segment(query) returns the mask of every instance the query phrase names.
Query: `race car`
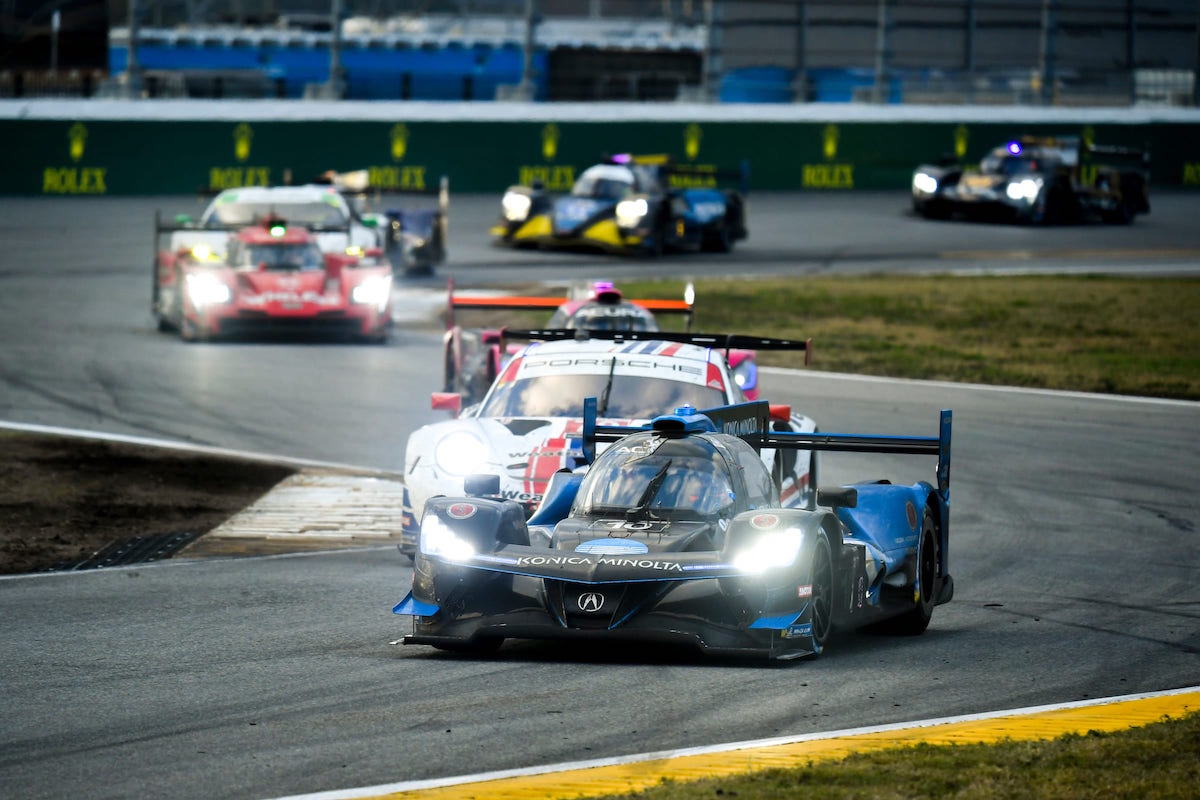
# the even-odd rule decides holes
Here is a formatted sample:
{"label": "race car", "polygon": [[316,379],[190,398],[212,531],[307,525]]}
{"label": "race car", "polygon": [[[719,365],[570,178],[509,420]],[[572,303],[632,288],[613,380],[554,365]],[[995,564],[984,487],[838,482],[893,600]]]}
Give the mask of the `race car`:
{"label": "race car", "polygon": [[316,236],[302,226],[292,225],[278,218],[268,218],[226,236],[219,256],[204,242],[161,255],[155,268],[152,310],[162,331],[176,330],[186,341],[255,333],[334,334],[378,342],[386,341],[392,326],[392,270],[375,247],[360,256],[321,252]]}
{"label": "race car", "polygon": [[[581,433],[584,453],[591,459],[598,442],[610,442],[584,472],[557,472],[537,513],[526,521],[519,504],[503,498],[496,473],[470,476],[464,496],[431,498],[423,518],[411,590],[392,610],[413,617],[412,632],[401,641],[449,650],[489,652],[506,638],[654,642],[699,648],[703,652],[781,659],[820,655],[835,630],[873,625],[893,634],[916,635],[928,628],[935,606],[952,600],[954,584],[948,569],[951,411],[942,411],[936,437],[772,431],[765,401],[705,410],[681,407],[642,426],[598,425],[596,397],[586,402]],[[937,455],[936,481],[901,485],[878,479],[819,490],[814,509],[782,505],[760,453],[764,448]]]}
{"label": "race car", "polygon": [[[551,297],[456,293],[454,280],[449,279],[447,296],[447,328],[444,338],[444,391],[462,394],[464,407],[480,402],[508,357],[520,347],[514,344],[502,351],[503,330],[499,329],[469,330],[458,325],[458,310],[554,310],[547,327],[557,329],[659,331],[659,326],[655,314],[679,314],[685,317],[685,329],[690,329],[693,314],[694,288],[689,282],[681,300],[659,299],[628,299],[609,281],[593,281],[585,293],[572,297]],[[751,350],[730,350],[729,360],[735,382],[740,385],[748,400],[757,397],[757,373],[755,353]]]}
{"label": "race car", "polygon": [[[501,200],[501,219],[490,229],[495,242],[505,245],[597,250],[626,254],[659,255],[668,250],[698,250],[726,252],[747,235],[744,198],[748,181],[748,165],[733,173],[675,164],[669,157],[623,154],[585,169],[567,196],[552,195],[539,186],[510,186]],[[740,188],[719,188],[729,177],[738,180]]]}
{"label": "race car", "polygon": [[1137,214],[1149,213],[1148,186],[1148,152],[1139,149],[1091,144],[1075,137],[1022,137],[993,148],[976,168],[963,168],[949,159],[937,165],[927,164],[916,167],[912,179],[912,202],[915,213],[927,218],[947,218],[956,214],[975,217],[989,216],[1029,223],[1067,223],[1097,218],[1106,223],[1129,224]]}
{"label": "race car", "polygon": [[224,190],[215,196],[197,221],[185,214],[175,216],[173,224],[166,224],[156,216],[156,251],[159,247],[158,232],[169,231],[171,235],[167,250],[171,253],[203,244],[219,258],[228,239],[228,234],[268,217],[285,218],[290,225],[303,225],[314,234],[323,252],[359,256],[369,249],[380,249],[397,274],[431,273],[435,265],[444,261],[448,205],[448,183],[444,177],[437,192],[438,206],[433,209],[389,209],[382,214],[365,211],[365,197],[370,188],[364,171],[351,173],[326,173],[319,178],[326,182],[292,186],[250,187]]}
{"label": "race car", "polygon": [[[430,497],[462,494],[466,475],[490,471],[502,476],[500,492],[531,514],[541,501],[548,480],[558,469],[573,468],[585,462],[578,440],[569,439],[580,430],[584,397],[595,394],[601,398],[600,414],[607,419],[647,421],[665,409],[688,403],[701,408],[745,401],[722,351],[732,348],[785,349],[813,352],[811,342],[755,337],[682,332],[590,331],[543,329],[505,332],[515,338],[533,340],[511,357],[480,404],[462,410],[460,394],[433,392],[432,407],[450,411],[456,418],[420,427],[409,436],[405,449],[401,552],[415,554],[422,511]],[[762,456],[774,475],[778,492],[786,505],[812,505],[817,463],[810,453],[764,451]],[[817,428],[813,420],[779,406],[772,420],[780,429],[809,433]]]}

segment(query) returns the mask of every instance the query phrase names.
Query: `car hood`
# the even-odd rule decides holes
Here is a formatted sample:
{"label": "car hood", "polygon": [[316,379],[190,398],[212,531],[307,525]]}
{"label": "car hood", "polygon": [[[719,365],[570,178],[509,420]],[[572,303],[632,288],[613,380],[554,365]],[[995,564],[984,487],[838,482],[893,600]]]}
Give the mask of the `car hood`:
{"label": "car hood", "polygon": [[553,226],[556,233],[568,233],[577,231],[590,225],[600,218],[612,215],[615,211],[616,202],[612,200],[573,196],[561,197],[555,202],[553,210]]}
{"label": "car hood", "polygon": [[556,524],[553,545],[554,549],[601,555],[635,556],[640,554],[716,550],[717,528],[711,521],[691,519],[684,520],[656,519],[643,516],[631,519],[618,515],[568,518]]}

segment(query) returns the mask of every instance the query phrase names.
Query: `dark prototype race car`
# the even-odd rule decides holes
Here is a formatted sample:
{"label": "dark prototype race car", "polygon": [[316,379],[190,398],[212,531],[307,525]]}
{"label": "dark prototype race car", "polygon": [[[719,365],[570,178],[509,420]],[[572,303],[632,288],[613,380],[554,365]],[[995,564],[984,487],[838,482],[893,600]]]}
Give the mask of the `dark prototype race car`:
{"label": "dark prototype race car", "polygon": [[1070,223],[1096,218],[1111,224],[1128,224],[1138,214],[1148,213],[1148,152],[1140,149],[1092,144],[1073,136],[1069,137],[1022,137],[995,148],[974,168],[965,168],[952,162],[917,166],[912,176],[912,201],[915,212],[927,218],[947,218],[956,214],[978,217],[987,216],[1030,223]]}
{"label": "dark prototype race car", "polygon": [[[951,412],[942,411],[938,437],[771,432],[765,401],[699,411],[686,407],[638,428],[596,424],[596,398],[587,399],[582,433],[585,452],[591,457],[598,442],[611,442],[584,473],[564,471],[556,474],[538,511],[527,522],[519,504],[495,498],[499,478],[482,474],[467,481],[468,497],[431,497],[425,508],[411,591],[392,611],[413,617],[413,632],[402,641],[452,650],[489,651],[507,638],[650,641],[694,646],[706,651],[784,659],[821,654],[833,630],[875,624],[896,634],[919,635],[929,624],[935,605],[951,600],[954,586],[948,571]],[[938,455],[937,486],[922,481],[907,487],[876,480],[819,491],[817,509],[781,508],[771,477],[757,453],[757,447]]]}
{"label": "dark prototype race car", "polygon": [[[657,255],[669,250],[729,251],[737,240],[746,238],[745,201],[749,171],[745,162],[739,171],[728,172],[674,164],[670,157],[619,155],[584,170],[567,196],[554,196],[538,186],[510,186],[502,199],[502,217],[490,230],[497,243],[520,246],[599,250],[627,254]],[[739,188],[721,188],[720,183],[736,180]]]}

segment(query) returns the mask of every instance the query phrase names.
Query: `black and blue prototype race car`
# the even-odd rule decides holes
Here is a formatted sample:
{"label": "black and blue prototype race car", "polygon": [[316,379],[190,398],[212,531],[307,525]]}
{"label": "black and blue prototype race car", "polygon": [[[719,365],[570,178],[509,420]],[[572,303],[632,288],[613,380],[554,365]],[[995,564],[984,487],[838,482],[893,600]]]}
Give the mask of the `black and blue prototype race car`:
{"label": "black and blue prototype race car", "polygon": [[[614,156],[583,171],[568,195],[554,195],[537,186],[510,186],[501,201],[501,219],[490,229],[496,243],[515,246],[594,250],[626,254],[656,255],[673,250],[728,252],[737,240],[746,239],[745,198],[749,174],[747,163],[735,172],[676,164],[667,156],[636,156],[626,154]],[[721,185],[730,179],[737,181],[737,189]]]}
{"label": "black and blue prototype race car", "polygon": [[[506,638],[599,640],[670,643],[698,647],[701,651],[784,659],[821,654],[834,630],[874,625],[897,634],[919,634],[927,628],[935,606],[953,598],[953,582],[948,570],[951,411],[942,411],[937,437],[772,432],[767,402],[760,401],[700,411],[685,407],[642,426],[597,425],[595,397],[584,402],[583,451],[591,458],[597,442],[610,442],[585,471],[556,473],[540,507],[527,522],[520,504],[498,498],[498,476],[474,476],[466,482],[467,496],[430,498],[425,507],[411,591],[392,611],[413,617],[413,632],[402,641],[450,650],[488,653]],[[936,454],[936,484],[897,485],[881,479],[820,490],[816,509],[782,507],[770,475],[756,451],[762,447],[868,453]]]}

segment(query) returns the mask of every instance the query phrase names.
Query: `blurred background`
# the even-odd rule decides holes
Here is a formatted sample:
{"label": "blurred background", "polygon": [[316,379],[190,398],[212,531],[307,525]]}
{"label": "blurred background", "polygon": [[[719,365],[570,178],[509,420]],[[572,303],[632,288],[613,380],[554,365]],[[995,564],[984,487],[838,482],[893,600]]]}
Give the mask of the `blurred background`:
{"label": "blurred background", "polygon": [[405,0],[0,0],[0,97],[289,98],[371,100],[429,100],[646,101],[790,103],[829,102],[1061,106],[1197,106],[1200,99],[1200,4],[1195,0],[835,0]]}

